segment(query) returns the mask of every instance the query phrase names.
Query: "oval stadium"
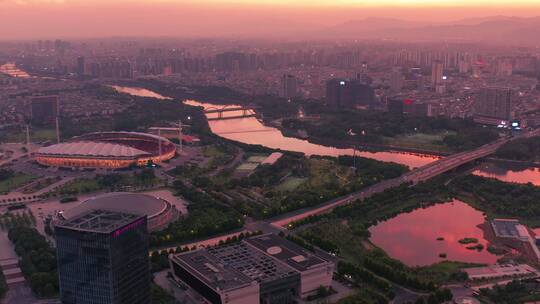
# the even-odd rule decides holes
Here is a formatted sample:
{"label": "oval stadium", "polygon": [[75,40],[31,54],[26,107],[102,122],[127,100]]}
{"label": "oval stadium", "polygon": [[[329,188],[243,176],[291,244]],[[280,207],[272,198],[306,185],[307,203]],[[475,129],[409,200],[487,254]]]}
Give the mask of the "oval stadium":
{"label": "oval stadium", "polygon": [[178,219],[180,213],[171,203],[161,198],[145,194],[135,193],[116,192],[106,194],[91,198],[70,209],[60,212],[58,216],[62,220],[67,220],[95,210],[104,210],[115,211],[140,215],[147,215],[148,221],[148,231],[154,231],[166,228],[168,224]]}
{"label": "oval stadium", "polygon": [[164,161],[173,158],[176,152],[176,148],[175,144],[163,137],[145,133],[133,132],[99,132],[97,133],[91,133],[81,136],[73,138],[69,141],[40,148],[35,155],[35,159],[40,165],[59,167],[92,168],[123,168],[135,165],[140,166],[144,166],[150,161],[156,163]]}

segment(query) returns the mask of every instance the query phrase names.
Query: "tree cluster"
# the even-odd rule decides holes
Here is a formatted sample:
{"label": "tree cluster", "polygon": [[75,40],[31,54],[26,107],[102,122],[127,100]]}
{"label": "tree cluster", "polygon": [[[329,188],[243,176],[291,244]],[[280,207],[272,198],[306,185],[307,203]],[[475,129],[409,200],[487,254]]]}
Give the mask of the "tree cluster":
{"label": "tree cluster", "polygon": [[20,267],[31,288],[35,294],[41,297],[51,297],[57,295],[59,286],[58,283],[56,255],[54,248],[47,241],[36,229],[32,228],[19,226],[9,230],[8,237],[15,246],[15,251],[20,258]]}
{"label": "tree cluster", "polygon": [[242,227],[244,222],[242,217],[236,211],[213,198],[212,196],[186,185],[181,181],[175,181],[173,186],[179,196],[180,195],[191,202],[188,208],[189,214],[186,218],[182,218],[170,224],[166,229],[152,234],[150,240],[151,246],[160,246],[199,238],[221,233],[234,230]]}

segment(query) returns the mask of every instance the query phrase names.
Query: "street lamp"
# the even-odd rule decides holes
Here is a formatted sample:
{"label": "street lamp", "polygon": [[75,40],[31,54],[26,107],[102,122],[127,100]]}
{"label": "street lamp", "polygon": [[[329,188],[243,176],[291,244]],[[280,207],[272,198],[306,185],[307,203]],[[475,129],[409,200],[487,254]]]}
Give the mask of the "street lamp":
{"label": "street lamp", "polygon": [[[355,172],[357,170],[356,161],[356,154],[357,146],[356,141],[355,144],[353,146],[353,167],[355,168]],[[359,135],[351,130],[353,129],[349,129],[347,133],[348,135],[353,137],[357,135]],[[365,136],[366,133],[363,129],[360,134],[361,136]]]}

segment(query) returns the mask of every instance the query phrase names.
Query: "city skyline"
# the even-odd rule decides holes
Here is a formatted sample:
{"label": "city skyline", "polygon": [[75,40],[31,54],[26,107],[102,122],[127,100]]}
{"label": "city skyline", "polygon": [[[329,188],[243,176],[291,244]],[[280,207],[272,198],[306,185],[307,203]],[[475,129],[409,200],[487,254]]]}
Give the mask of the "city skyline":
{"label": "city skyline", "polygon": [[0,0],[0,304],[282,304],[315,303],[355,304],[540,303],[540,0],[272,0]]}

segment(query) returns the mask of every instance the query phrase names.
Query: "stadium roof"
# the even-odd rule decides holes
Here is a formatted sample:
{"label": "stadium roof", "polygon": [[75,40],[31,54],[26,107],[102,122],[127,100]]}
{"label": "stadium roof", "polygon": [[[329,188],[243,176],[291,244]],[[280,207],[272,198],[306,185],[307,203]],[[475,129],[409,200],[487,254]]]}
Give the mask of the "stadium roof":
{"label": "stadium roof", "polygon": [[73,137],[76,139],[79,138],[83,139],[89,137],[104,137],[114,135],[136,136],[143,137],[151,138],[156,140],[159,141],[170,142],[167,138],[153,134],[140,132],[120,131],[107,131],[103,132],[97,132],[87,133],[83,135],[77,137]]}
{"label": "stadium roof", "polygon": [[67,210],[62,213],[62,217],[68,219],[76,217],[89,211],[103,209],[121,212],[131,213],[141,215],[146,215],[150,218],[163,212],[167,207],[167,203],[161,199],[148,195],[136,193],[116,192],[102,195],[88,199],[77,206]]}
{"label": "stadium roof", "polygon": [[151,155],[150,153],[125,145],[115,143],[86,141],[79,141],[77,142],[69,142],[57,144],[41,148],[38,150],[38,154],[44,155],[67,156],[76,156],[99,157],[133,158],[138,156]]}

